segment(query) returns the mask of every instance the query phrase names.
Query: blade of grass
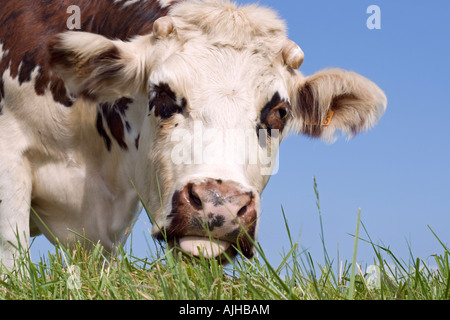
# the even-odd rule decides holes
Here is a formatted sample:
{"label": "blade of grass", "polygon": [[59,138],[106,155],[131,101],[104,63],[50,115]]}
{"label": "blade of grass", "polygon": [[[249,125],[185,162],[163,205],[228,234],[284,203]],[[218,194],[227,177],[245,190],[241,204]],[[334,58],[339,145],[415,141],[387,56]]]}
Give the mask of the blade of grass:
{"label": "blade of grass", "polygon": [[427,226],[439,242],[443,248],[444,248],[446,252],[450,253],[449,249],[447,247],[440,239],[428,224]]}
{"label": "blade of grass", "polygon": [[319,215],[320,229],[320,236],[323,248],[324,256],[324,260],[326,264],[327,265],[331,265],[328,254],[326,248],[324,234],[323,225],[322,214],[320,205],[320,201],[317,182],[315,176],[313,177],[314,185],[314,190],[316,197],[316,204],[318,211]]}
{"label": "blade of grass", "polygon": [[360,223],[361,209],[359,209],[358,212],[356,229],[354,246],[351,271],[350,285],[348,295],[348,299],[352,301],[354,296],[355,282],[356,260],[358,242],[359,229]]}

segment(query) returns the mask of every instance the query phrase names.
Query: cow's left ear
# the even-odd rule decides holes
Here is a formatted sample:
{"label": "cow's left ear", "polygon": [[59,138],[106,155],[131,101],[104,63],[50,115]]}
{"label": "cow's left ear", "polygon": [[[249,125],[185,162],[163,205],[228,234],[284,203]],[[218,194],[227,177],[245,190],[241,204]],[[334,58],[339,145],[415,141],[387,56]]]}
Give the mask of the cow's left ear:
{"label": "cow's left ear", "polygon": [[306,78],[296,74],[295,81],[291,89],[291,103],[293,114],[289,124],[294,131],[314,137],[319,137],[328,142],[334,142],[336,130],[339,130],[351,137],[374,126],[385,111],[387,103],[386,96],[378,86],[366,78],[353,72],[346,71],[339,69],[330,69],[318,72]]}
{"label": "cow's left ear", "polygon": [[69,31],[55,36],[48,42],[49,64],[52,70],[63,79],[70,92],[94,101],[114,101],[124,96],[132,96],[140,90],[145,90],[145,64],[139,61],[134,42],[125,42],[117,40],[110,40],[100,35],[84,32]]}

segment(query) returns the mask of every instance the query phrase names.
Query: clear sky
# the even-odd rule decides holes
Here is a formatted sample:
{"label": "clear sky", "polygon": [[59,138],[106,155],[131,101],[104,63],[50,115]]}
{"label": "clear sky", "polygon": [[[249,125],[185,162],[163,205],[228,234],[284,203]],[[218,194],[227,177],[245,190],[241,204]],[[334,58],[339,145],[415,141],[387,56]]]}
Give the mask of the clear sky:
{"label": "clear sky", "polygon": [[[259,239],[270,261],[275,264],[281,261],[280,253],[290,249],[281,210],[283,205],[294,240],[311,253],[313,260],[321,262],[323,257],[319,221],[313,184],[313,176],[317,178],[325,239],[329,255],[336,260],[339,249],[339,259],[351,261],[355,229],[358,209],[362,210],[361,219],[375,243],[387,245],[397,257],[408,260],[410,248],[415,257],[426,259],[435,253],[443,254],[442,248],[427,226],[431,227],[445,244],[450,245],[450,79],[450,0],[423,1],[403,0],[295,0],[260,0],[259,4],[275,8],[288,25],[290,38],[299,44],[305,53],[305,60],[300,69],[306,76],[328,67],[338,67],[360,73],[378,84],[387,93],[388,105],[385,115],[374,129],[351,140],[341,139],[331,145],[301,136],[291,136],[282,142],[280,150],[280,170],[271,179],[263,194]],[[148,250],[145,238],[152,243],[148,231],[150,224],[145,215],[141,215],[133,235],[133,252],[143,258]],[[378,5],[381,11],[381,29],[369,30],[365,22],[371,15],[365,12],[370,5]],[[358,263],[371,264],[375,255],[369,245],[361,243],[358,249]],[[46,252],[49,247],[45,238],[39,237],[32,247],[33,257]],[[253,2],[240,0],[238,4]],[[361,228],[362,238],[367,238]]]}
{"label": "clear sky", "polygon": [[[450,245],[450,151],[449,147],[450,127],[447,122],[450,118],[450,24],[449,20],[450,2],[445,0],[429,2],[423,1],[360,0],[332,1],[328,0],[286,1],[265,0],[260,3],[277,9],[288,24],[290,37],[302,47],[305,53],[305,61],[300,70],[307,76],[325,67],[339,67],[357,72],[376,82],[387,93],[388,105],[385,115],[374,129],[349,141],[342,139],[330,146],[319,141],[293,136],[283,142],[280,152],[280,171],[271,180],[264,194],[260,239],[267,251],[278,251],[286,242],[286,236],[279,233],[283,226],[279,207],[283,205],[292,230],[300,235],[300,245],[308,249],[314,257],[319,258],[322,252],[319,219],[316,208],[312,177],[316,176],[319,188],[325,237],[329,254],[335,258],[338,246],[341,259],[351,260],[354,238],[347,234],[355,232],[358,207],[362,210],[362,220],[374,241],[390,247],[395,254],[404,259],[409,259],[409,245],[414,255],[424,259],[435,253],[442,253],[443,249],[427,227],[431,227],[445,244]],[[370,15],[366,13],[368,6],[377,4],[381,11],[381,29],[369,30],[366,23]],[[370,245],[360,244],[357,260],[363,263],[372,263],[374,255]]]}

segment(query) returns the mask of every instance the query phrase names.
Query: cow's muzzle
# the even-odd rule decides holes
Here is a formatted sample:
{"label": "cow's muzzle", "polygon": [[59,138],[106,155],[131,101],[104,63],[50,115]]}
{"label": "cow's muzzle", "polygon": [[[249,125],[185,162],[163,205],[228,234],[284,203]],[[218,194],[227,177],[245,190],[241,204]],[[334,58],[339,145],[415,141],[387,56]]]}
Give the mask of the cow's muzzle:
{"label": "cow's muzzle", "polygon": [[[219,257],[224,253],[233,258],[239,250],[248,259],[254,255],[254,244],[257,220],[256,196],[254,192],[246,190],[237,182],[208,179],[201,182],[189,182],[182,189],[175,192],[172,198],[172,209],[167,218],[168,225],[157,237],[168,241],[169,245],[176,245],[185,252],[197,256],[201,254],[207,257]],[[165,237],[162,236],[165,231]]]}

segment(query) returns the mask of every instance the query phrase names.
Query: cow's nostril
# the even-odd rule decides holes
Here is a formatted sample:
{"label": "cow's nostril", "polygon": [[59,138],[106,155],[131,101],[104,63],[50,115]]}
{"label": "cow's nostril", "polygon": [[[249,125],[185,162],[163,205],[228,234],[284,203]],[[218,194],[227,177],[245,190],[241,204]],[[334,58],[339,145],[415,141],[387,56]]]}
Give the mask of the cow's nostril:
{"label": "cow's nostril", "polygon": [[245,206],[244,206],[237,212],[237,216],[240,217],[244,215],[246,213],[247,209],[247,205]]}
{"label": "cow's nostril", "polygon": [[195,191],[193,185],[194,184],[189,184],[188,189],[188,191],[189,199],[192,205],[198,209],[202,209],[202,202],[198,195]]}
{"label": "cow's nostril", "polygon": [[248,202],[237,212],[237,216],[240,217],[242,217],[247,211],[249,206],[253,203],[254,199],[253,193],[252,192],[248,192],[246,195],[248,196]]}

